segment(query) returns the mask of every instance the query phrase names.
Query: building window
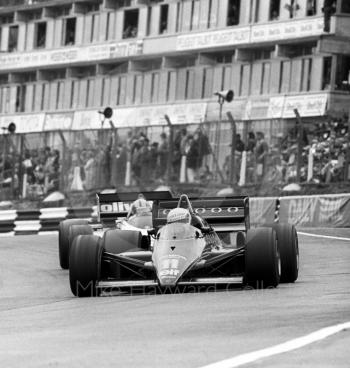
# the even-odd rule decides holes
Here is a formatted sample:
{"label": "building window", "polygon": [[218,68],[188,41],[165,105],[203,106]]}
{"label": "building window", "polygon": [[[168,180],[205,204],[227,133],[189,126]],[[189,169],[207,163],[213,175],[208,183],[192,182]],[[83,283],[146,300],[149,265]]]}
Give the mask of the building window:
{"label": "building window", "polygon": [[162,34],[167,32],[168,28],[168,11],[169,7],[168,4],[165,4],[160,7],[160,24],[159,33]]}
{"label": "building window", "polygon": [[316,14],[317,10],[317,0],[307,0],[306,7],[306,15],[308,16],[312,16]]}
{"label": "building window", "polygon": [[270,62],[264,62],[262,65],[262,77],[261,81],[260,94],[268,94],[270,91],[270,74],[271,66]]}
{"label": "building window", "polygon": [[198,28],[199,18],[199,10],[200,4],[199,0],[192,0],[191,14],[190,21],[190,30],[193,30]]}
{"label": "building window", "polygon": [[307,59],[302,59],[301,79],[301,91],[310,91],[311,85],[311,80],[312,62],[312,58],[305,58]]}
{"label": "building window", "polygon": [[227,21],[227,26],[231,26],[239,24],[239,20],[240,4],[240,0],[229,0],[228,6]]}
{"label": "building window", "polygon": [[168,74],[167,83],[166,100],[169,101],[173,101],[175,100],[176,92],[176,72],[174,71],[169,71]]}
{"label": "building window", "polygon": [[331,77],[332,61],[332,57],[328,56],[330,57],[324,57],[323,62],[322,84],[322,90],[329,90],[331,86]]}
{"label": "building window", "polygon": [[181,11],[181,4],[179,1],[176,5],[176,23],[175,32],[179,32],[180,28]]}
{"label": "building window", "polygon": [[10,26],[9,29],[8,48],[9,53],[10,52],[14,52],[17,51],[18,39],[18,29],[19,29],[18,25],[14,25],[16,26]]}
{"label": "building window", "polygon": [[285,93],[289,92],[290,87],[291,69],[291,61],[287,60],[281,62],[280,72],[279,89],[279,93]]}
{"label": "building window", "polygon": [[15,111],[18,112],[23,112],[25,111],[25,107],[26,89],[26,85],[21,85],[16,87],[16,102]]}
{"label": "building window", "polygon": [[346,56],[338,55],[337,58],[336,82],[336,84],[335,89],[340,90],[350,91],[350,56]]}
{"label": "building window", "polygon": [[40,110],[42,111],[46,109],[46,106],[47,96],[49,92],[48,83],[46,83],[42,85],[42,90],[40,106]]}
{"label": "building window", "polygon": [[146,34],[148,37],[151,33],[152,17],[152,6],[148,6],[147,15],[147,25]]}
{"label": "building window", "polygon": [[329,32],[330,30],[330,23],[331,17],[336,11],[336,0],[324,0],[324,4],[322,9],[324,13],[324,30],[325,32]]}
{"label": "building window", "polygon": [[35,42],[34,47],[37,48],[41,48],[45,47],[46,39],[47,26],[46,22],[40,22],[35,24]]}
{"label": "building window", "polygon": [[289,14],[289,18],[293,18],[296,17],[297,13],[300,8],[300,7],[297,0],[289,0],[289,1],[286,5],[285,3],[285,8],[288,12]]}
{"label": "building window", "polygon": [[105,40],[109,40],[109,31],[111,19],[111,12],[108,12],[106,16],[106,21],[105,36]]}
{"label": "building window", "polygon": [[255,23],[259,22],[260,4],[260,0],[255,0],[254,17],[253,22],[254,20],[254,24]]}
{"label": "building window", "polygon": [[350,13],[350,4],[349,0],[344,0],[342,1],[341,12],[344,13]]}
{"label": "building window", "polygon": [[271,0],[270,4],[269,19],[270,20],[277,20],[279,19],[280,11],[280,0]]}
{"label": "building window", "polygon": [[137,37],[138,30],[139,10],[137,9],[133,9],[129,10],[124,11],[124,22],[123,35],[123,39],[129,38],[133,38]]}
{"label": "building window", "polygon": [[65,19],[64,31],[63,36],[64,36],[63,41],[64,41],[64,45],[74,45],[75,41],[76,27],[76,18],[69,18]]}
{"label": "building window", "polygon": [[159,73],[152,73],[151,84],[151,102],[157,102],[158,100],[157,95],[158,97],[159,85]]}

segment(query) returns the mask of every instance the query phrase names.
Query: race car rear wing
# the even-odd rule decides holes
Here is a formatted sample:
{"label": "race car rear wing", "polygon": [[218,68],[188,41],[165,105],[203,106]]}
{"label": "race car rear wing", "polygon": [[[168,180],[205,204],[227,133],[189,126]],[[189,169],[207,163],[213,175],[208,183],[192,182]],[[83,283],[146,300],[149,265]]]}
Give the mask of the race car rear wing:
{"label": "race car rear wing", "polygon": [[[190,198],[190,202],[192,206],[193,212],[205,219],[210,225],[217,229],[235,230],[234,229],[246,230],[250,228],[249,213],[249,198],[245,196],[232,196],[230,197],[214,197]],[[154,202],[153,207],[153,226],[156,228],[165,224],[167,216],[170,210],[177,207],[179,202],[178,198],[169,200],[159,200]]]}
{"label": "race car rear wing", "polygon": [[130,208],[131,203],[136,200],[139,194],[142,193],[152,206],[153,201],[167,200],[171,200],[173,197],[170,191],[148,191],[144,192],[132,192],[98,193],[96,194],[97,204],[97,208],[98,222],[101,222],[105,224],[109,224],[113,223],[118,219],[126,216]]}

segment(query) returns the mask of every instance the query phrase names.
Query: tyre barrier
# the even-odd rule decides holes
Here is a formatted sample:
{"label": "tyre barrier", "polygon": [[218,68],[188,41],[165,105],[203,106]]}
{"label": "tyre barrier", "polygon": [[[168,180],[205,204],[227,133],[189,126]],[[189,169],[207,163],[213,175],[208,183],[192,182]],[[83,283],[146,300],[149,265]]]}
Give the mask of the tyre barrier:
{"label": "tyre barrier", "polygon": [[14,210],[0,211],[0,235],[4,236],[15,235],[25,235],[45,233],[57,231],[60,221],[73,218],[83,218],[92,221],[96,221],[97,215],[96,206],[92,207],[68,208],[65,207],[55,208],[46,208],[35,210]]}

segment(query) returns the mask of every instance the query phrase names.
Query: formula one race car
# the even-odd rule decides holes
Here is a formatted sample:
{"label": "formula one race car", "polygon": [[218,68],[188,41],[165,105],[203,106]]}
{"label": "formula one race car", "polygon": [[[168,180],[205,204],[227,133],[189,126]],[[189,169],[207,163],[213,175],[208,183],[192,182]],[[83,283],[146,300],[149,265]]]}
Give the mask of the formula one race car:
{"label": "formula one race car", "polygon": [[[96,193],[97,205],[97,223],[94,223],[87,219],[68,219],[60,222],[59,227],[58,247],[59,251],[59,260],[61,268],[65,269],[69,269],[69,250],[75,237],[79,235],[90,235],[95,234],[102,237],[104,232],[109,229],[117,229],[141,232],[142,236],[142,243],[147,242],[142,246],[147,248],[149,239],[147,230],[153,226],[152,219],[151,207],[154,200],[167,200],[172,198],[171,191],[156,191],[139,193],[134,192],[124,193]],[[126,217],[130,212],[130,206],[141,194],[150,207],[150,212],[142,213],[133,215],[128,218]]]}
{"label": "formula one race car", "polygon": [[153,229],[147,231],[152,240],[146,250],[142,245],[142,235],[140,231],[113,229],[105,231],[102,237],[95,235],[79,235],[75,237],[70,250],[69,260],[70,268],[69,273],[71,292],[78,297],[93,296],[108,292],[116,292],[133,288],[156,288],[160,290],[172,290],[179,287],[240,284],[255,288],[275,287],[281,282],[294,282],[298,276],[298,240],[294,226],[286,224],[275,224],[260,228],[250,229],[249,218],[249,197],[237,197],[190,199],[183,194],[179,199],[157,200],[153,201]]}

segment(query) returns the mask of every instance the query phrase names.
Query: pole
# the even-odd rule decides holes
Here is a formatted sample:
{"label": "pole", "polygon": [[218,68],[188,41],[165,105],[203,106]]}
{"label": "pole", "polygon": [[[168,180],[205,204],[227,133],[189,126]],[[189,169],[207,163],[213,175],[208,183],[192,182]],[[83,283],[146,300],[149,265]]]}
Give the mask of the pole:
{"label": "pole", "polygon": [[166,121],[169,128],[169,147],[167,161],[167,168],[166,172],[167,184],[168,186],[171,180],[172,171],[171,169],[172,165],[173,153],[173,135],[174,137],[173,127],[170,119],[168,115],[166,113],[164,117]]}
{"label": "pole", "polygon": [[59,185],[60,190],[62,189],[60,188],[65,188],[65,184],[64,175],[65,175],[67,170],[66,165],[66,149],[67,147],[66,140],[61,130],[58,131],[58,132],[62,142],[62,148],[61,167],[61,171]]}
{"label": "pole", "polygon": [[298,109],[294,109],[294,112],[296,116],[297,120],[297,143],[298,147],[297,156],[297,165],[296,182],[300,184],[300,180],[302,161],[302,151],[303,147],[302,146],[303,126],[303,122],[298,111]]}
{"label": "pole", "polygon": [[236,146],[236,124],[231,112],[227,112],[227,115],[231,123],[232,134],[231,138],[231,142],[230,163],[230,183],[231,183],[233,187],[236,183],[236,176],[237,178],[236,172],[237,172],[235,156]]}
{"label": "pole", "polygon": [[348,125],[348,133],[347,131],[348,137],[348,143],[346,156],[345,169],[345,178],[344,176],[345,181],[346,181],[350,180],[350,110],[349,108]]}

